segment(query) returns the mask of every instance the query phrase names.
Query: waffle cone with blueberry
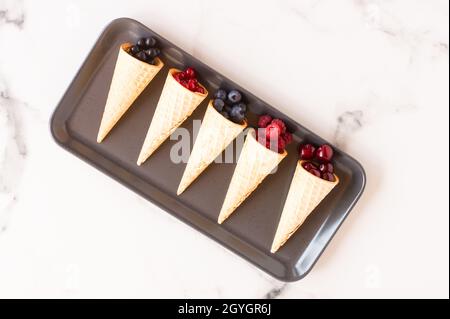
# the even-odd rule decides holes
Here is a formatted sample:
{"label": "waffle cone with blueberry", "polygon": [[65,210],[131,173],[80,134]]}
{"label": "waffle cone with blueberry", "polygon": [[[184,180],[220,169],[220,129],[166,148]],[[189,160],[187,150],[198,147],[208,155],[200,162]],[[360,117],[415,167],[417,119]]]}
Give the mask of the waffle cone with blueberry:
{"label": "waffle cone with blueberry", "polygon": [[97,138],[98,143],[102,142],[107,135],[123,115],[131,106],[135,100],[142,92],[161,69],[164,65],[162,61],[157,57],[158,52],[151,58],[141,51],[136,55],[132,55],[131,50],[138,47],[129,43],[125,43],[120,46],[119,53],[109,91],[105,107]]}
{"label": "waffle cone with blueberry", "polygon": [[[334,172],[334,168],[330,162],[332,154],[332,150],[328,145],[324,145],[316,150],[310,143],[301,148],[301,158],[308,158],[308,160],[304,159],[298,161],[296,168],[284,206],[277,230],[271,248],[271,252],[274,253],[292,236],[319,204],[333,189],[339,182],[339,178]],[[311,161],[314,156],[319,158],[320,164],[319,167]]]}
{"label": "waffle cone with blueberry", "polygon": [[246,127],[247,123],[245,120],[241,123],[236,123],[226,118],[216,110],[213,105],[213,101],[210,101],[203,119],[202,124],[197,137],[178,189],[177,194],[180,195],[223,151]]}
{"label": "waffle cone with blueberry", "polygon": [[138,159],[137,164],[140,165],[146,161],[154,152],[193,112],[208,95],[207,91],[196,79],[194,70],[190,67],[184,72],[173,68],[170,69],[153,117],[142,148]]}
{"label": "waffle cone with blueberry", "polygon": [[278,152],[270,149],[257,140],[255,130],[251,129],[248,133],[242,150],[230,183],[227,193],[218,218],[218,223],[222,224],[260,184],[287,155],[287,151],[281,148]]}

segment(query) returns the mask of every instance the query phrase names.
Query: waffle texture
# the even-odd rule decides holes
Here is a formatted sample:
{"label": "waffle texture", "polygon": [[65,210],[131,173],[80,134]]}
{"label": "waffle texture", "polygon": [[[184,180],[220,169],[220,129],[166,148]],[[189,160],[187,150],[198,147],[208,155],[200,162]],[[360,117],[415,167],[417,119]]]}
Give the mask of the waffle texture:
{"label": "waffle texture", "polygon": [[174,79],[173,74],[180,71],[176,69],[172,68],[169,72],[159,100],[152,120],[137,162],[138,166],[146,161],[152,154],[175,130],[179,126],[189,117],[201,102],[207,97],[208,93],[206,89],[202,86],[205,90],[205,94],[196,93],[189,90],[184,87]]}
{"label": "waffle texture", "polygon": [[158,58],[155,59],[155,66],[136,59],[125,51],[132,45],[128,43],[120,45],[119,53],[114,72],[108,95],[96,142],[101,143],[107,135],[123,115],[130,107],[136,99],[161,69],[164,65],[162,61]]}
{"label": "waffle texture", "polygon": [[287,155],[286,150],[282,154],[269,150],[258,142],[255,137],[255,130],[251,129],[248,133],[240,156],[233,175],[222,207],[218,219],[219,225],[230,216],[235,210],[258,186],[264,179]]}
{"label": "waffle texture", "polygon": [[317,206],[331,191],[339,182],[339,178],[335,175],[335,182],[330,182],[315,176],[304,169],[302,165],[303,161],[299,161],[296,168],[278,226],[271,249],[272,253],[276,252],[291,236],[301,226],[308,216]]}
{"label": "waffle texture", "polygon": [[211,101],[210,101],[204,116],[203,121],[183,175],[177,193],[179,195],[198,177],[247,126],[246,122],[242,124],[237,124],[223,117],[213,106]]}

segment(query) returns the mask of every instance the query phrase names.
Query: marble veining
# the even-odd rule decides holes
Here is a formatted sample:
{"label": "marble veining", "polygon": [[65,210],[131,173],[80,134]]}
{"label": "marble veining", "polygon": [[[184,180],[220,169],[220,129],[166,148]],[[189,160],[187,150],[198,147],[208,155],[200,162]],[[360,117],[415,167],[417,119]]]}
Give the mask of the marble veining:
{"label": "marble veining", "polygon": [[9,24],[21,29],[24,27],[25,19],[25,14],[23,10],[23,0],[18,0],[8,1],[2,0],[0,3],[0,26],[3,24]]}
{"label": "marble veining", "polygon": [[282,284],[282,285],[275,287],[274,287],[267,292],[264,296],[264,299],[274,299],[280,297],[284,290],[287,288],[288,284]]}
{"label": "marble veining", "polygon": [[337,123],[334,135],[334,144],[341,148],[345,148],[345,141],[349,138],[349,134],[354,132],[363,128],[363,119],[364,113],[360,109],[355,111],[346,111],[342,114],[337,117]]}
{"label": "marble veining", "polygon": [[17,201],[17,191],[25,160],[27,156],[27,147],[24,132],[21,110],[23,103],[9,96],[6,86],[0,84],[0,122],[1,127],[0,136],[1,140],[0,151],[0,228],[3,233],[7,228],[7,222],[9,221],[13,206]]}

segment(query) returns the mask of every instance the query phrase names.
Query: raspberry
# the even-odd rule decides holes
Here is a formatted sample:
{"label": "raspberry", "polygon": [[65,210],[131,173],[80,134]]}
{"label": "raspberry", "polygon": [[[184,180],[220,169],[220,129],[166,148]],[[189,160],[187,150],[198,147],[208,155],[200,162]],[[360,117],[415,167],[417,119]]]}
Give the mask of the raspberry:
{"label": "raspberry", "polygon": [[270,123],[272,121],[272,117],[269,115],[263,115],[259,117],[258,123],[258,127],[262,128],[266,128]]}
{"label": "raspberry", "polygon": [[277,140],[281,135],[281,128],[276,124],[270,123],[266,128],[266,133],[267,139],[273,139]]}
{"label": "raspberry", "polygon": [[282,120],[278,119],[273,119],[271,123],[272,124],[278,125],[280,127],[282,135],[283,134],[286,132],[286,126],[284,122]]}
{"label": "raspberry", "polygon": [[286,133],[282,134],[282,138],[283,138],[286,144],[287,145],[291,143],[293,139],[292,134],[288,132],[284,132]]}

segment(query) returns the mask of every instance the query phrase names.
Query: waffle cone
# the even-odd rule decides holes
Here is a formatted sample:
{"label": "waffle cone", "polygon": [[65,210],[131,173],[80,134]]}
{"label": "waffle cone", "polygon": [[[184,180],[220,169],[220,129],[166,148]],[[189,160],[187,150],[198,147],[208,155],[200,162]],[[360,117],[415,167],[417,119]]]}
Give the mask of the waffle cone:
{"label": "waffle cone", "polygon": [[175,130],[179,126],[189,117],[201,102],[205,99],[208,94],[207,90],[203,87],[206,93],[202,94],[190,91],[184,87],[174,79],[173,74],[180,71],[172,67],[169,72],[152,120],[137,162],[139,166],[149,158],[152,154]]}
{"label": "waffle cone", "polygon": [[237,124],[223,117],[212,105],[212,101],[210,101],[207,108],[205,115],[191,154],[179,186],[177,193],[179,196],[217,157],[246,127],[248,123]]}
{"label": "waffle cone", "polygon": [[110,131],[123,115],[130,107],[136,99],[161,69],[164,65],[160,58],[155,58],[155,66],[136,59],[125,51],[132,45],[128,43],[120,45],[119,53],[111,83],[106,103],[97,138],[97,142],[100,144]]}
{"label": "waffle cone", "polygon": [[269,150],[258,142],[255,137],[255,130],[251,129],[248,133],[240,156],[231,181],[222,207],[218,219],[219,225],[230,216],[234,211],[258,186],[264,179],[287,155],[286,150],[282,154]]}
{"label": "waffle cone", "polygon": [[330,182],[315,176],[304,169],[302,165],[303,161],[298,161],[296,168],[278,226],[271,249],[272,253],[276,252],[295,232],[302,224],[308,216],[331,191],[339,182],[339,178],[335,175],[335,182]]}

